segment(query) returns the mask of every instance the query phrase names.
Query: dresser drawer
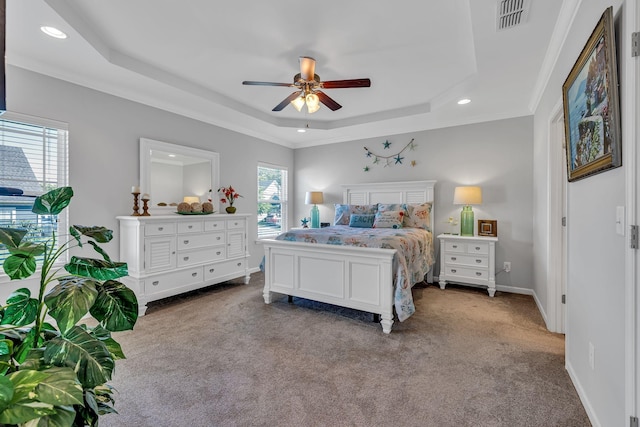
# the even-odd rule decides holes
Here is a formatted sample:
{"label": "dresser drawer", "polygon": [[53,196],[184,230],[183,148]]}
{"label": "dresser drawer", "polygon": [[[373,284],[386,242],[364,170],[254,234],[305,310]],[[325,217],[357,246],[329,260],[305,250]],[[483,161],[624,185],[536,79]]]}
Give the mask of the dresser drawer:
{"label": "dresser drawer", "polygon": [[176,230],[176,222],[167,222],[165,223],[157,223],[149,224],[149,223],[145,225],[145,236],[155,236],[175,234]]}
{"label": "dresser drawer", "polygon": [[447,252],[464,253],[465,253],[466,249],[466,247],[464,243],[451,241],[446,241],[445,244],[445,249],[443,249]]}
{"label": "dresser drawer", "polygon": [[449,265],[445,267],[447,279],[455,280],[456,277],[465,278],[471,278],[479,280],[487,280],[488,276],[488,270],[484,269],[476,269],[463,267],[453,266]]}
{"label": "dresser drawer", "polygon": [[218,233],[190,234],[182,234],[177,237],[177,247],[179,251],[211,246],[221,245],[225,245],[225,235],[223,231]]}
{"label": "dresser drawer", "polygon": [[467,246],[467,253],[472,254],[483,254],[485,255],[489,253],[489,244],[485,242],[476,242],[474,243],[467,243],[466,248]]}
{"label": "dresser drawer", "polygon": [[223,220],[205,220],[204,223],[204,232],[223,230],[225,229],[225,221]]}
{"label": "dresser drawer", "polygon": [[162,275],[154,278],[147,278],[144,282],[144,291],[146,295],[168,291],[178,288],[198,283],[203,281],[203,267],[194,267],[194,268],[176,272],[168,273]]}
{"label": "dresser drawer", "polygon": [[177,229],[178,233],[183,233],[202,232],[203,230],[203,225],[202,221],[190,221],[188,222],[182,222],[178,223],[178,225]]}
{"label": "dresser drawer", "polygon": [[245,227],[246,220],[243,218],[239,218],[241,219],[226,220],[227,224],[226,224],[228,229],[244,229]]}
{"label": "dresser drawer", "polygon": [[460,255],[456,254],[446,253],[445,256],[445,262],[448,264],[452,264],[468,266],[477,267],[488,267],[488,258],[485,256],[480,256]]}
{"label": "dresser drawer", "polygon": [[209,261],[222,260],[226,257],[224,245],[219,247],[214,247],[180,252],[177,256],[177,266],[179,267],[201,263]]}
{"label": "dresser drawer", "polygon": [[204,280],[210,280],[219,277],[239,272],[243,272],[246,268],[247,259],[239,259],[237,260],[229,261],[208,265],[204,267]]}

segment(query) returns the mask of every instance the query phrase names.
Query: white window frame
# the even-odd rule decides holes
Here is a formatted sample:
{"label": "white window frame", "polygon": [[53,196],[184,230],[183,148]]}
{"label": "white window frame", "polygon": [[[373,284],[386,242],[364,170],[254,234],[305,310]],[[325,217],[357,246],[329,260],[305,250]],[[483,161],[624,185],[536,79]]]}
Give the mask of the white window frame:
{"label": "white window frame", "polygon": [[[289,175],[288,168],[284,166],[261,162],[258,162],[256,170],[257,200],[257,207],[262,203],[279,203],[281,212],[280,227],[279,229],[275,229],[272,233],[261,233],[261,229],[258,218],[259,213],[256,210],[257,235],[257,239],[273,238],[282,232],[288,230],[288,218],[289,196],[288,188],[289,184]],[[285,174],[282,180],[282,187],[281,191],[282,199],[275,201],[268,199],[260,199],[259,168],[275,169]]]}
{"label": "white window frame", "polygon": [[[59,136],[57,146],[57,187],[63,187],[68,185],[68,162],[69,142],[68,125],[62,122],[11,112],[6,112],[0,116],[0,120],[16,122],[36,126],[55,129],[62,132]],[[69,219],[68,209],[65,209],[62,213],[57,216],[56,233],[58,244],[65,241],[64,239],[67,235]],[[68,261],[68,254],[66,253],[58,259],[58,264],[62,265]],[[8,277],[0,267],[0,282],[3,282]],[[38,263],[38,272],[42,264]],[[43,188],[42,195],[45,192]]]}

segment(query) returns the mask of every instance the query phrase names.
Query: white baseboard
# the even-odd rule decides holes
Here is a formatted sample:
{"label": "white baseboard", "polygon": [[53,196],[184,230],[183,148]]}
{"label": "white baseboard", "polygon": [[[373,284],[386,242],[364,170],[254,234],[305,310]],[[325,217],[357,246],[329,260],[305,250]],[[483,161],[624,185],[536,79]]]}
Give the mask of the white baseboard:
{"label": "white baseboard", "polygon": [[602,427],[591,404],[585,393],[583,388],[566,354],[565,355],[565,367],[575,388],[583,406],[593,427]]}

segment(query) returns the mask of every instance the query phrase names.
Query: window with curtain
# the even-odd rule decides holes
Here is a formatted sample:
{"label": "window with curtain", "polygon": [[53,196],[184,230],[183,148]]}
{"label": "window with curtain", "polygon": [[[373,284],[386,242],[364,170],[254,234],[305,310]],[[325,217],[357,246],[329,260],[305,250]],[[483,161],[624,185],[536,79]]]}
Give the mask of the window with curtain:
{"label": "window with curtain", "polygon": [[286,168],[273,165],[259,164],[257,170],[257,187],[258,191],[257,212],[258,238],[262,238],[273,237],[287,229],[287,207],[288,203],[287,182],[287,170]]}
{"label": "window with curtain", "polygon": [[[21,115],[7,113],[0,117],[0,227],[21,228],[29,230],[26,238],[36,241],[47,241],[54,231],[59,235],[58,230],[66,230],[66,210],[58,218],[54,217],[34,214],[31,210],[36,197],[52,189],[67,185],[68,173],[67,167],[68,155],[68,134],[65,125],[43,119],[29,117]],[[0,244],[0,264],[2,264],[9,252]],[[0,275],[5,274],[0,268]]]}

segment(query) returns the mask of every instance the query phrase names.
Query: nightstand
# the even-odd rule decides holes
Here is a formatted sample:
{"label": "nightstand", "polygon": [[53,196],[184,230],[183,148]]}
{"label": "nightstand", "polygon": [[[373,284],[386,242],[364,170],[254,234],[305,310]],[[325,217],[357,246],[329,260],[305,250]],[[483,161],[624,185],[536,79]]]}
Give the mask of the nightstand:
{"label": "nightstand", "polygon": [[495,278],[495,246],[498,241],[498,237],[464,236],[445,234],[441,234],[437,236],[440,241],[440,265],[439,284],[441,289],[445,289],[447,283],[452,282],[474,286],[486,286],[489,296],[493,297],[496,291]]}

